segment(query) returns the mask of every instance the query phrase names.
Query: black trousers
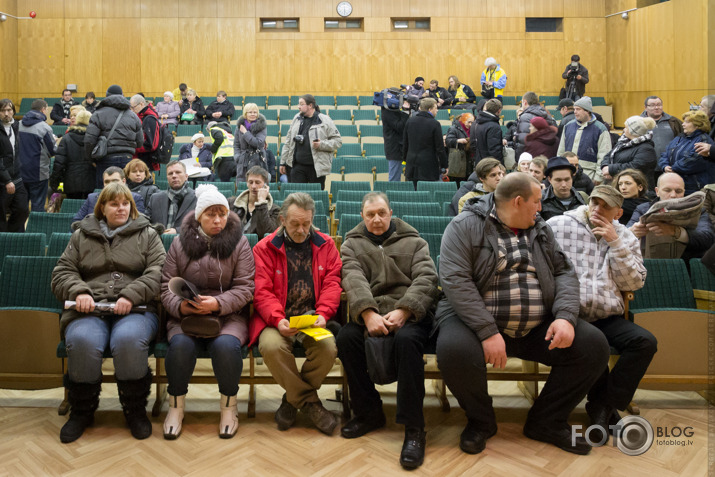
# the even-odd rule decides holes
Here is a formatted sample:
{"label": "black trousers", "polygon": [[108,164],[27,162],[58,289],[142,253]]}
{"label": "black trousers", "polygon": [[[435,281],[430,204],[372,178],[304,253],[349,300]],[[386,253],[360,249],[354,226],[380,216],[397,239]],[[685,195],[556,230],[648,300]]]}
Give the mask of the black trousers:
{"label": "black trousers", "polygon": [[[395,333],[395,355],[398,378],[397,383],[397,409],[396,422],[407,427],[424,428],[423,403],[425,393],[424,380],[424,352],[432,325],[432,317],[428,316],[419,322],[408,322]],[[368,374],[365,350],[365,326],[351,322],[341,329],[336,339],[339,357],[345,369],[349,387],[351,404],[357,416],[364,416],[374,413],[382,407],[380,396]]]}
{"label": "black trousers", "polygon": [[595,403],[610,405],[623,411],[628,406],[657,349],[657,340],[649,331],[626,319],[621,316],[613,316],[608,318],[597,320],[591,324],[603,332],[607,339],[610,346],[614,348],[619,352],[620,356],[614,368],[609,372],[608,365],[588,393],[588,400]]}
{"label": "black trousers", "polygon": [[[530,410],[527,419],[529,425],[542,426],[556,429],[565,427],[570,413],[583,398],[607,365],[610,349],[604,335],[588,322],[581,321],[575,329],[574,341],[569,348],[547,350],[550,342],[545,340],[546,331],[552,322],[546,321],[530,331],[524,338],[511,338],[504,335],[507,355],[538,362],[553,367],[541,393]],[[439,326],[436,350],[439,368],[446,383],[467,415],[468,420],[479,428],[484,430],[496,428],[496,419],[487,387],[486,366],[481,342],[475,333],[460,319],[446,300],[441,300],[437,310]]]}
{"label": "black trousers", "polygon": [[25,232],[25,223],[29,215],[29,200],[28,193],[22,182],[16,185],[14,194],[9,194],[5,186],[0,184],[0,232]]}
{"label": "black trousers", "polygon": [[290,182],[297,183],[320,183],[323,190],[325,189],[325,176],[317,177],[314,165],[310,164],[310,165],[294,163],[290,171]]}

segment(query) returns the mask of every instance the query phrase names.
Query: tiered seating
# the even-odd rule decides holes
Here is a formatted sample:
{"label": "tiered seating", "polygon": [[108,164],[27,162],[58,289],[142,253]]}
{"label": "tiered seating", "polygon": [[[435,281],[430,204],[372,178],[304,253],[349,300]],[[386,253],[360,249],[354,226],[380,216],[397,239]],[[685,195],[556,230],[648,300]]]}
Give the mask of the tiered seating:
{"label": "tiered seating", "polygon": [[85,200],[81,199],[64,199],[61,204],[60,212],[65,213],[70,213],[75,214],[79,211],[83,204],[84,204]]}
{"label": "tiered seating", "polygon": [[68,233],[55,232],[50,235],[49,243],[47,249],[47,256],[51,257],[55,256],[59,257],[63,254],[66,248],[69,243],[72,233],[66,232]]}
{"label": "tiered seating", "polygon": [[18,233],[0,232],[0,272],[2,271],[3,265],[3,260],[8,256],[38,256],[45,255],[46,237],[45,233]]}
{"label": "tiered seating", "polygon": [[29,233],[43,233],[48,237],[54,232],[69,232],[74,214],[58,213],[31,212],[26,230]]}

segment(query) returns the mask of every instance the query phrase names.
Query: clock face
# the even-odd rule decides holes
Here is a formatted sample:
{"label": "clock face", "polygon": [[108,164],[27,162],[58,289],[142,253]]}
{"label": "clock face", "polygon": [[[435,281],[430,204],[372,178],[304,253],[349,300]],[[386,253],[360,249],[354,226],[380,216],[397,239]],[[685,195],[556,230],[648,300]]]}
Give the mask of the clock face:
{"label": "clock face", "polygon": [[337,5],[337,12],[340,16],[345,17],[349,16],[352,12],[352,6],[349,2],[345,1],[341,2]]}

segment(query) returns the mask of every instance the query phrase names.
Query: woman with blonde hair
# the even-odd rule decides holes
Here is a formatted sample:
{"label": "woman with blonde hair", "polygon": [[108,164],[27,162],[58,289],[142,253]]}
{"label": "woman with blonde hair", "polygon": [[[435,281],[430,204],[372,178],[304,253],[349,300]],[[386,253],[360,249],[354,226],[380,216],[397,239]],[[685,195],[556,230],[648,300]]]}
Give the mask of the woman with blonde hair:
{"label": "woman with blonde hair", "polygon": [[238,118],[234,138],[234,156],[236,163],[236,180],[246,182],[246,171],[257,164],[267,170],[265,150],[267,130],[265,117],[259,113],[258,106],[254,103],[247,103],[243,109],[243,114]]}
{"label": "woman with blonde hair", "polygon": [[197,96],[196,92],[192,89],[188,89],[186,97],[180,103],[180,109],[181,117],[180,124],[189,124],[193,125],[197,124],[202,125],[205,114],[205,108],[201,98]]}
{"label": "woman with blonde hair", "polygon": [[683,116],[683,132],[670,142],[658,161],[658,169],[664,172],[675,172],[681,176],[685,184],[685,194],[688,195],[703,188],[705,185],[715,183],[715,164],[711,160],[698,154],[695,149],[695,143],[706,143],[712,146],[714,142],[708,135],[711,129],[709,118],[703,111],[688,111]]}
{"label": "woman with blonde hair", "polygon": [[[160,279],[165,253],[161,238],[146,217],[138,212],[130,190],[121,182],[107,184],[100,194],[93,213],[83,218],[52,273],[51,288],[60,302],[70,300],[76,303],[72,308],[63,310],[60,321],[60,333],[65,340],[68,357],[68,374],[64,376],[70,405],[70,418],[60,431],[60,442],[68,443],[78,439],[93,422],[101,391],[103,354],[107,350],[111,351],[121,406],[132,435],[139,440],[151,436],[152,426],[146,414],[146,406],[153,377],[148,366],[149,345],[156,335],[159,325],[154,299],[160,293]],[[99,303],[115,305],[108,312],[101,312],[96,308]]]}
{"label": "woman with blonde hair", "polygon": [[85,133],[90,120],[91,114],[81,106],[72,106],[70,113],[70,125],[66,134],[62,136],[56,153],[49,184],[53,190],[57,191],[61,182],[63,186],[63,192],[69,199],[85,199],[95,189],[96,177],[96,171],[92,159],[85,154]]}

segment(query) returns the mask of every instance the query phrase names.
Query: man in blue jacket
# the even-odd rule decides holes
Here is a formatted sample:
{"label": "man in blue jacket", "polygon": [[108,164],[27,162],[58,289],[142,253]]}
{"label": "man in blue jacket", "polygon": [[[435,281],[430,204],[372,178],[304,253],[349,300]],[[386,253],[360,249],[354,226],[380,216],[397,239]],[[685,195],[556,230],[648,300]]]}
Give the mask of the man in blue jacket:
{"label": "man in blue jacket", "polygon": [[51,127],[46,123],[47,117],[45,113],[48,108],[47,104],[44,100],[38,99],[31,104],[31,109],[20,122],[19,131],[19,154],[21,165],[21,176],[30,198],[32,212],[44,212],[48,188],[50,158],[55,155],[55,139]]}

